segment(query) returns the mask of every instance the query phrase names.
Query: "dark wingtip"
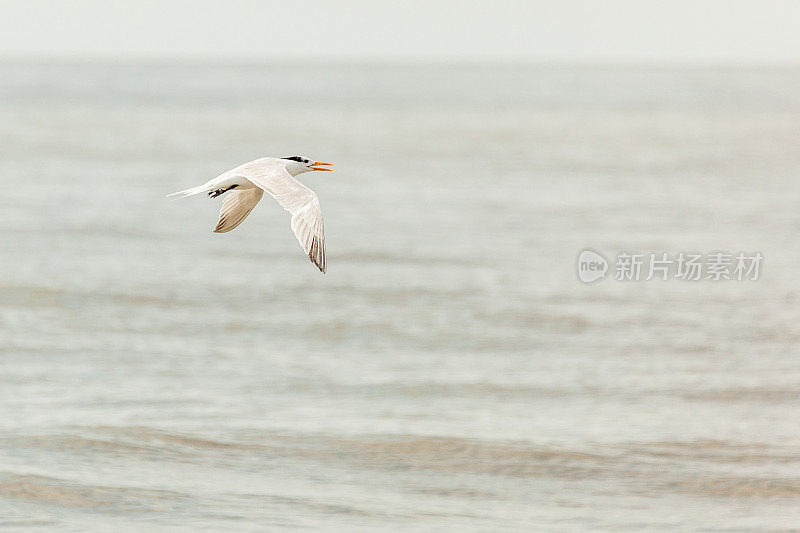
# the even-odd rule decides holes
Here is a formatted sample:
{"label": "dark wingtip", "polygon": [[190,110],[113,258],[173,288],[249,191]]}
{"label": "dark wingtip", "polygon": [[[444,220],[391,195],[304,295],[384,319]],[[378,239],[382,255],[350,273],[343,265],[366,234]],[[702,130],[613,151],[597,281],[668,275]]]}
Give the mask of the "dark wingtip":
{"label": "dark wingtip", "polygon": [[325,275],[326,271],[327,266],[324,262],[324,258],[322,263],[318,262],[318,261],[312,254],[313,252],[309,254],[309,258],[315,266],[317,266],[320,271]]}
{"label": "dark wingtip", "polygon": [[313,262],[324,275],[326,272],[326,262],[324,246],[324,242],[317,237],[314,237],[311,247],[308,254],[309,259]]}

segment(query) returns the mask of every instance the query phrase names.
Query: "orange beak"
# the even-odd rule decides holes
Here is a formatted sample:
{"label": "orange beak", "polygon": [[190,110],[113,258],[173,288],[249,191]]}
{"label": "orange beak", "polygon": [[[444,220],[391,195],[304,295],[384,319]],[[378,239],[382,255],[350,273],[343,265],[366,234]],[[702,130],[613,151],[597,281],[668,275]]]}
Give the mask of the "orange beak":
{"label": "orange beak", "polygon": [[333,164],[331,163],[315,161],[311,166],[312,169],[316,171],[331,171],[335,170],[331,168],[314,168],[318,165],[326,165],[333,166]]}

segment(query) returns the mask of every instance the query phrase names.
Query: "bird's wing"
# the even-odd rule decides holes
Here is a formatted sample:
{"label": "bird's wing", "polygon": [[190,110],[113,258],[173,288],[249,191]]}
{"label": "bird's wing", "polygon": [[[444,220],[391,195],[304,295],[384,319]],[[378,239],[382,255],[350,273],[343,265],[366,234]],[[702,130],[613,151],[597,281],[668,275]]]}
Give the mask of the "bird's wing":
{"label": "bird's wing", "polygon": [[263,195],[262,189],[258,188],[252,188],[239,191],[231,191],[224,200],[221,206],[219,219],[213,232],[222,233],[230,231],[239,225],[248,215],[259,201]]}
{"label": "bird's wing", "polygon": [[292,177],[281,163],[262,165],[258,168],[244,172],[243,176],[274,197],[282,207],[292,214],[291,227],[295,235],[312,262],[324,273],[326,272],[326,258],[323,220],[320,205],[315,193]]}

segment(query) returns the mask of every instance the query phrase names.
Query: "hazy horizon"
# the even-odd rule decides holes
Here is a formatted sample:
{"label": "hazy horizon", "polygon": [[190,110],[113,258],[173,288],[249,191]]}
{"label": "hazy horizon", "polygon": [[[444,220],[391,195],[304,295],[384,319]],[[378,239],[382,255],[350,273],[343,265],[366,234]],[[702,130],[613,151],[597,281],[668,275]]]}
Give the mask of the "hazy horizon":
{"label": "hazy horizon", "polygon": [[[793,70],[800,69],[800,59],[796,62],[751,63],[699,62],[653,62],[620,60],[614,61],[545,61],[514,59],[497,60],[489,59],[464,60],[432,59],[371,59],[367,58],[333,59],[319,57],[304,59],[303,67],[325,66],[362,67],[464,67],[509,68],[518,67],[552,69],[599,69],[679,70],[713,69],[722,71],[729,70]],[[123,66],[149,65],[220,66],[274,66],[278,67],[297,66],[296,59],[266,58],[195,57],[115,56],[58,56],[36,55],[17,55],[13,56],[0,56],[0,64],[105,64]]]}
{"label": "hazy horizon", "polygon": [[78,0],[63,3],[11,0],[0,7],[0,59],[88,58],[185,61],[402,62],[461,62],[474,63],[591,64],[709,65],[732,66],[800,64],[799,4],[780,0],[770,0],[756,4],[738,0],[651,2],[612,0],[601,4],[584,0],[560,2],[505,0],[489,3],[460,3],[453,0],[369,3],[353,0],[332,3],[304,0],[294,3],[203,0],[189,3],[178,0],[104,3],[96,0]]}

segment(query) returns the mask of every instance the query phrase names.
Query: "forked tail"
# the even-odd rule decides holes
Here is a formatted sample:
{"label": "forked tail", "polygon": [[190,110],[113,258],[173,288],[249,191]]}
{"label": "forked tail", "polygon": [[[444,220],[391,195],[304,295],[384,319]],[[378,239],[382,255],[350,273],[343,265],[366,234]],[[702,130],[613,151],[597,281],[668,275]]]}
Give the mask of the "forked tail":
{"label": "forked tail", "polygon": [[178,198],[182,198],[193,195],[204,193],[210,190],[209,189],[208,185],[204,184],[199,186],[180,191],[167,195],[167,197],[172,197],[177,196]]}

